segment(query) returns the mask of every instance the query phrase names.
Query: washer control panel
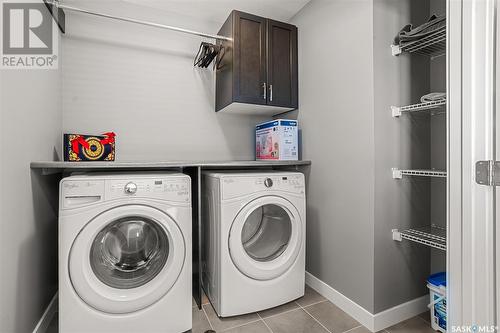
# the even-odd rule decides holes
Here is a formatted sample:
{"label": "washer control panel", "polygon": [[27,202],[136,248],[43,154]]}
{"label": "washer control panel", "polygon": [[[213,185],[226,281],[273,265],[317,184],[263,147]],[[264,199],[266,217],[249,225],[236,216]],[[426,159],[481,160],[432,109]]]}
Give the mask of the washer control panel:
{"label": "washer control panel", "polygon": [[179,175],[181,176],[160,177],[156,178],[150,177],[128,177],[98,178],[77,176],[64,179],[61,183],[61,208],[75,208],[87,206],[108,200],[134,198],[155,199],[183,203],[191,203],[191,182],[189,176]]}
{"label": "washer control panel", "polygon": [[289,193],[301,194],[305,194],[305,186],[304,175],[300,173],[279,173],[275,174],[240,176],[228,176],[222,178],[223,194],[223,199],[228,199],[255,193],[271,191],[281,191]]}
{"label": "washer control panel", "polygon": [[162,179],[161,178],[155,179],[135,179],[131,180],[127,179],[115,179],[106,181],[106,198],[110,199],[124,197],[143,197],[185,202],[190,200],[190,183],[188,179],[183,177],[178,178]]}

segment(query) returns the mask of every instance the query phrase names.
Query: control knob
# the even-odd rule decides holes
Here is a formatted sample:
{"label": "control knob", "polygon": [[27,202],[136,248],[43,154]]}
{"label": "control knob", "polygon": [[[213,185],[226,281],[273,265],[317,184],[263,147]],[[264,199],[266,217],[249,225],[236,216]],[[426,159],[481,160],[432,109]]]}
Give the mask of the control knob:
{"label": "control knob", "polygon": [[137,191],[137,185],[134,183],[132,182],[130,182],[126,184],[124,189],[126,194],[135,194]]}
{"label": "control knob", "polygon": [[273,186],[273,182],[271,178],[266,178],[264,181],[264,183],[265,187],[269,188]]}

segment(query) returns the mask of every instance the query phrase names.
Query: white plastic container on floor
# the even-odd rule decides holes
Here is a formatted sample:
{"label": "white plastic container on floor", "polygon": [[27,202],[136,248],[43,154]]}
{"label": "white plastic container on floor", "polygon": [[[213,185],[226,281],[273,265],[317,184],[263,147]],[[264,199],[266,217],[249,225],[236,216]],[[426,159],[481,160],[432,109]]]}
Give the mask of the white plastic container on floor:
{"label": "white plastic container on floor", "polygon": [[431,325],[434,330],[441,332],[446,333],[447,312],[446,287],[446,274],[445,272],[439,273],[429,276],[427,286],[429,288],[430,296],[430,302],[429,306],[431,319]]}

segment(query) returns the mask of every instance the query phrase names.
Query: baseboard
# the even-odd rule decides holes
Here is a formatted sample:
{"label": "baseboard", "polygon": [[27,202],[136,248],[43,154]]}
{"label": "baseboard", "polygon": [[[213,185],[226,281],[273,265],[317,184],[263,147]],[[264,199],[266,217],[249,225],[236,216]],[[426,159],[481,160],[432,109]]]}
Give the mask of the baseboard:
{"label": "baseboard", "polygon": [[306,271],[306,284],[330,301],[359,322],[364,326],[374,332],[374,315],[341,293],[331,287],[324,282],[317,278],[313,275]]}
{"label": "baseboard", "polygon": [[429,300],[429,296],[427,295],[396,306],[376,314],[373,314],[347,297],[313,275],[306,271],[306,284],[347,313],[371,331],[376,332],[413,317],[425,311],[426,311]]}
{"label": "baseboard", "polygon": [[391,326],[400,322],[416,316],[428,310],[428,305],[430,301],[429,295],[428,294],[399,305],[378,313],[374,315],[374,332],[387,328]]}
{"label": "baseboard", "polygon": [[46,333],[47,330],[54,316],[58,309],[58,294],[56,291],[56,293],[51,300],[45,311],[34,329],[32,333]]}

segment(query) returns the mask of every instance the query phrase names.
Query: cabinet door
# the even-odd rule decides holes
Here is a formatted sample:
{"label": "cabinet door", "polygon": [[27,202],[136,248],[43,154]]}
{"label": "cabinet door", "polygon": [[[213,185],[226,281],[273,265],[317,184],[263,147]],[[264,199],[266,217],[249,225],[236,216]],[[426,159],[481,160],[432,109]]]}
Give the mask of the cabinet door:
{"label": "cabinet door", "polygon": [[268,81],[268,105],[298,108],[298,79],[297,48],[297,29],[295,26],[271,20],[268,20]]}
{"label": "cabinet door", "polygon": [[233,13],[234,35],[234,70],[233,74],[234,84],[234,100],[238,102],[256,104],[267,104],[266,61],[266,19],[261,17],[241,12],[236,11]]}

